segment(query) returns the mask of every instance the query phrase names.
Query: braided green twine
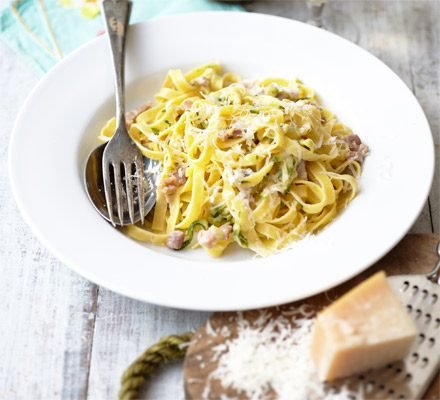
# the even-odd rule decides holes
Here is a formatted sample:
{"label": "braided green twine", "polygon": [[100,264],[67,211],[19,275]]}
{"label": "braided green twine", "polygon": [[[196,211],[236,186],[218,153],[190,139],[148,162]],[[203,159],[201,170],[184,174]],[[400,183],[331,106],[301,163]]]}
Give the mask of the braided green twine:
{"label": "braided green twine", "polygon": [[132,363],[124,372],[121,378],[121,385],[118,397],[119,400],[132,400],[139,399],[139,394],[144,384],[151,375],[160,367],[172,361],[183,359],[186,353],[187,345],[193,336],[192,331],[181,335],[173,335],[162,338],[159,342],[153,345],[149,348]]}

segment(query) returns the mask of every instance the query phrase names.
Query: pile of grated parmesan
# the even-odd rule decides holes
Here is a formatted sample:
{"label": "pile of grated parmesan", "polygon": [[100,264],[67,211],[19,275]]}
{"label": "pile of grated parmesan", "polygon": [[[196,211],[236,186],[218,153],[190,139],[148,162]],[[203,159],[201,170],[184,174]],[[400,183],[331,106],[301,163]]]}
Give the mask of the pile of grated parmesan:
{"label": "pile of grated parmesan", "polygon": [[[213,361],[217,362],[217,368],[209,375],[208,384],[203,394],[204,399],[210,399],[210,388],[212,381],[219,380],[223,388],[231,388],[252,400],[272,398],[275,391],[278,399],[298,400],[330,398],[334,399],[347,397],[334,394],[330,397],[324,386],[317,380],[315,370],[309,355],[311,342],[311,332],[314,320],[309,307],[305,306],[298,308],[291,308],[283,312],[275,319],[268,311],[262,311],[253,323],[249,322],[242,313],[238,313],[237,324],[237,336],[213,348],[214,352]],[[211,335],[219,334],[207,323],[206,332]]]}

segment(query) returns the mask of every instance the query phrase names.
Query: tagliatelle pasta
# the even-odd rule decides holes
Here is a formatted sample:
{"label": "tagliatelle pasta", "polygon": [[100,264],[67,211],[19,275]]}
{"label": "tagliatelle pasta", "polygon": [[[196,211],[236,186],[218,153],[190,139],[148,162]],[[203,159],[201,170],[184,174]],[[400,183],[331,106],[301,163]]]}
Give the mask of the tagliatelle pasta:
{"label": "tagliatelle pasta", "polygon": [[[233,73],[221,73],[220,65],[213,63],[198,67],[185,74],[177,69],[169,71],[152,107],[140,113],[131,125],[129,132],[145,156],[161,161],[162,169],[156,205],[144,224],[125,228],[126,233],[134,238],[179,250],[194,242],[193,247],[199,244],[213,256],[219,256],[233,241],[263,256],[284,248],[288,244],[320,229],[333,220],[358,192],[358,179],[368,148],[328,110],[321,106],[313,90],[296,80],[269,78],[253,81],[243,81]],[[107,140],[114,134],[115,122],[112,118],[99,135],[102,140]],[[197,240],[192,240],[194,231],[198,231]]]}

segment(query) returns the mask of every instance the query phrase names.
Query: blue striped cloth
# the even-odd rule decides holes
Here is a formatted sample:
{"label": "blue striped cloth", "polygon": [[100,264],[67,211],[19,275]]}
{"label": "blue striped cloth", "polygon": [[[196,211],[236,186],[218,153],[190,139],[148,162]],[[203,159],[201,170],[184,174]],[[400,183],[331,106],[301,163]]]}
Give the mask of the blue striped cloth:
{"label": "blue striped cloth", "polygon": [[[53,32],[61,51],[64,56],[84,43],[100,34],[103,28],[102,19],[99,15],[94,18],[84,18],[78,8],[71,8],[61,5],[60,0],[43,0],[42,4],[46,13]],[[11,48],[42,73],[50,69],[58,60],[55,56],[47,52],[35,42],[14,14],[10,6],[0,12],[0,39],[7,43]],[[196,11],[229,10],[242,10],[240,6],[222,4],[211,0],[133,0],[133,9],[130,22],[134,23],[142,21],[151,17]],[[51,48],[50,36],[44,21],[44,15],[40,6],[42,0],[22,0],[15,3],[20,15],[31,30]]]}

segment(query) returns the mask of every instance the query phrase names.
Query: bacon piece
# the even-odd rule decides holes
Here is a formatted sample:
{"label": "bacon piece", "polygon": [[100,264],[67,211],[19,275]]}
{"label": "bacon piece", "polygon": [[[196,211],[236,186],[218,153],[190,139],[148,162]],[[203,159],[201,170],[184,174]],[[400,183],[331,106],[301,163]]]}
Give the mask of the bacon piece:
{"label": "bacon piece", "polygon": [[362,142],[358,135],[354,134],[351,134],[344,137],[343,140],[347,143],[349,151],[348,152],[348,159],[363,162],[365,158],[369,153],[369,147],[362,143]]}
{"label": "bacon piece", "polygon": [[189,99],[185,99],[180,105],[176,107],[177,119],[179,119],[183,113],[191,109],[192,105],[193,105],[193,101]]}
{"label": "bacon piece", "polygon": [[185,183],[187,179],[185,175],[185,168],[179,167],[178,169],[162,180],[161,186],[161,190],[167,197],[171,196],[176,193],[177,189]]}
{"label": "bacon piece", "polygon": [[186,99],[180,104],[180,108],[184,110],[185,111],[189,110],[192,107],[193,101],[189,100],[191,99]]}
{"label": "bacon piece", "polygon": [[211,248],[215,246],[220,240],[225,240],[229,239],[232,232],[232,224],[225,224],[220,227],[212,226],[207,230],[202,230],[198,232],[198,243],[202,246],[206,248]]}
{"label": "bacon piece", "polygon": [[171,249],[176,250],[178,250],[182,248],[184,241],[184,239],[185,235],[183,231],[172,231],[168,236],[166,242],[166,246]]}
{"label": "bacon piece", "polygon": [[282,88],[276,96],[278,99],[282,100],[286,99],[291,100],[295,100],[297,99],[299,95],[297,91],[293,89],[289,88]]}
{"label": "bacon piece", "polygon": [[211,248],[215,246],[218,241],[217,236],[211,227],[207,230],[202,230],[198,232],[198,237],[197,235],[198,243],[202,246],[207,248]]}
{"label": "bacon piece", "polygon": [[234,139],[242,137],[244,133],[242,129],[232,128],[220,133],[218,135],[221,141],[225,142],[230,139]]}
{"label": "bacon piece", "polygon": [[210,88],[211,82],[209,78],[205,76],[199,76],[199,77],[192,80],[192,84],[197,86],[206,88]]}
{"label": "bacon piece", "polygon": [[125,117],[127,126],[128,126],[132,125],[135,121],[138,115],[152,107],[152,102],[150,101],[130,111],[125,113]]}
{"label": "bacon piece", "polygon": [[233,228],[231,224],[225,224],[221,226],[220,225],[220,229],[223,233],[223,240],[225,240],[229,239],[232,232]]}
{"label": "bacon piece", "polygon": [[302,160],[297,164],[296,168],[297,172],[298,176],[297,174],[298,179],[305,180],[309,179],[308,178],[305,161]]}

